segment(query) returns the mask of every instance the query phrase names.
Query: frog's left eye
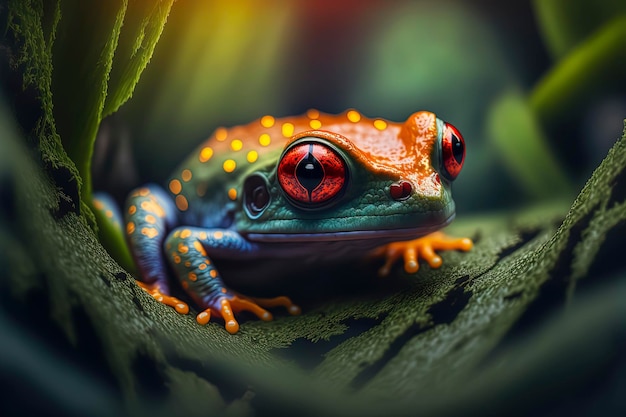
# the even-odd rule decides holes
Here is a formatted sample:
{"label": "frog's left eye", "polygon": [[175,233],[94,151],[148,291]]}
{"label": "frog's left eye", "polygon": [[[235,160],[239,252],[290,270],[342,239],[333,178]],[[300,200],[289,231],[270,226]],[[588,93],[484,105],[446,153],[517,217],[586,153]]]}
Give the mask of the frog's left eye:
{"label": "frog's left eye", "polygon": [[277,176],[281,187],[290,201],[301,208],[312,209],[323,207],[330,203],[341,194],[347,183],[348,172],[346,163],[339,153],[330,147],[320,142],[304,140],[296,143],[283,154],[278,165]]}
{"label": "frog's left eye", "polygon": [[465,157],[465,145],[464,140],[458,129],[449,123],[445,123],[441,146],[442,156],[442,174],[451,181],[455,179],[461,171]]}

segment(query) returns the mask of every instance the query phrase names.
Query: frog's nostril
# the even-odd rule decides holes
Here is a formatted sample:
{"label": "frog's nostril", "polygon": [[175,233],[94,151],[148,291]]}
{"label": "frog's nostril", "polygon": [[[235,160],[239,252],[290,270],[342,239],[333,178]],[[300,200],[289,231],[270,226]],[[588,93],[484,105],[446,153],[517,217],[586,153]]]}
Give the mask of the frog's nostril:
{"label": "frog's nostril", "polygon": [[410,182],[404,180],[400,180],[391,184],[389,189],[391,197],[395,200],[400,201],[407,199],[410,195],[412,191],[412,186]]}

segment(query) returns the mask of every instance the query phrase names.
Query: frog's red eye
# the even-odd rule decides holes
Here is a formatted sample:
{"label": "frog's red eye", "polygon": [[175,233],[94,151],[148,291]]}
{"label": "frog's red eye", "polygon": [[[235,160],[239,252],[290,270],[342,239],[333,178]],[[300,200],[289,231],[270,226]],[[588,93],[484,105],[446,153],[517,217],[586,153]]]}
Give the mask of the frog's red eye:
{"label": "frog's red eye", "polygon": [[455,179],[461,171],[465,157],[465,145],[464,140],[458,129],[449,123],[445,123],[441,146],[442,146],[442,174],[451,181]]}
{"label": "frog's red eye", "polygon": [[305,141],[298,142],[284,153],[278,165],[277,175],[280,186],[291,201],[301,208],[317,208],[328,204],[341,194],[347,183],[348,173],[345,160],[334,150],[325,144],[315,141]]}

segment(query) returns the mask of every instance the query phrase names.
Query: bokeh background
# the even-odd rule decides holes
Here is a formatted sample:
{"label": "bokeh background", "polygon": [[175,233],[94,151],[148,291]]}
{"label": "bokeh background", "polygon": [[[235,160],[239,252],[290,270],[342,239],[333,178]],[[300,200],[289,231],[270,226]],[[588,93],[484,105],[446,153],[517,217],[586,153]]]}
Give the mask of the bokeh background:
{"label": "bokeh background", "polygon": [[[453,186],[459,213],[512,208],[553,198],[573,198],[623,129],[626,105],[625,33],[619,32],[614,43],[595,41],[615,19],[626,12],[626,1],[606,0],[590,3],[577,0],[513,1],[478,0],[412,1],[352,0],[294,1],[179,1],[175,3],[157,48],[132,97],[117,113],[103,123],[96,149],[94,184],[97,189],[108,189],[120,199],[133,187],[147,181],[163,182],[179,162],[217,127],[246,123],[266,114],[281,116],[302,113],[312,107],[332,114],[353,107],[369,116],[401,121],[416,110],[427,109],[458,127],[466,139],[468,154],[464,170]],[[550,89],[555,77],[561,89]],[[608,52],[593,45],[607,45]]]}

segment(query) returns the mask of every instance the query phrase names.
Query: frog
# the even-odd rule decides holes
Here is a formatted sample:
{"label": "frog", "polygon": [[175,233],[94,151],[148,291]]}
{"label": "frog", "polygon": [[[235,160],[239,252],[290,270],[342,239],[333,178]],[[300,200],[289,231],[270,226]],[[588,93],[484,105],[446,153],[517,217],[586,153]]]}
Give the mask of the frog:
{"label": "frog", "polygon": [[[415,112],[402,122],[367,117],[353,108],[339,114],[329,114],[312,109],[301,115],[289,117],[264,116],[246,125],[218,128],[179,165],[163,186],[151,183],[133,190],[127,199],[123,215],[124,234],[138,271],[137,284],[155,299],[182,314],[189,314],[190,304],[172,295],[170,275],[174,275],[180,286],[198,308],[195,321],[204,326],[213,318],[223,321],[225,330],[234,335],[240,330],[238,315],[245,310],[264,322],[274,318],[268,309],[283,308],[294,316],[302,310],[286,295],[267,298],[247,296],[231,289],[224,279],[222,265],[230,265],[228,280],[240,278],[261,282],[281,274],[294,273],[286,265],[307,266],[379,257],[384,261],[377,274],[388,277],[394,265],[402,260],[406,274],[417,273],[422,259],[432,268],[439,268],[443,261],[436,251],[447,250],[469,251],[473,244],[470,238],[453,238],[440,231],[455,218],[455,206],[450,186],[460,173],[466,154],[464,138],[457,128],[428,111]],[[96,203],[110,214],[110,208],[102,198]]]}

